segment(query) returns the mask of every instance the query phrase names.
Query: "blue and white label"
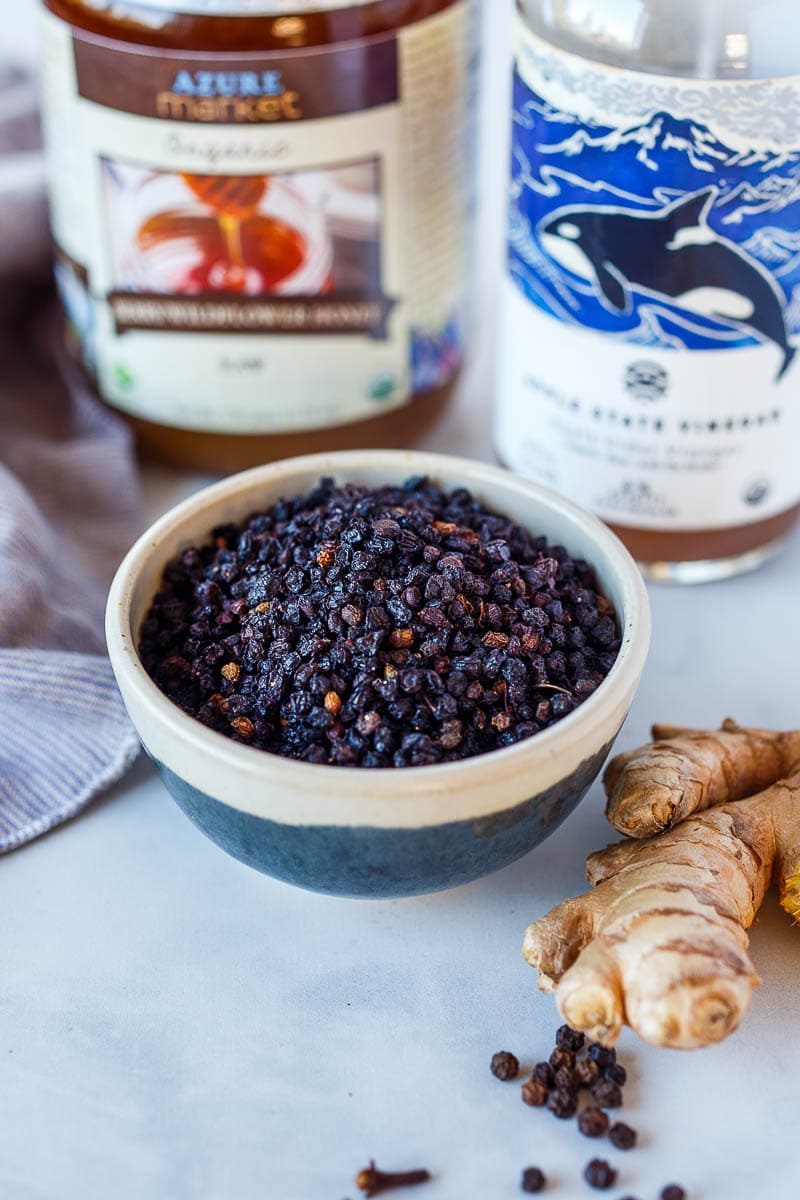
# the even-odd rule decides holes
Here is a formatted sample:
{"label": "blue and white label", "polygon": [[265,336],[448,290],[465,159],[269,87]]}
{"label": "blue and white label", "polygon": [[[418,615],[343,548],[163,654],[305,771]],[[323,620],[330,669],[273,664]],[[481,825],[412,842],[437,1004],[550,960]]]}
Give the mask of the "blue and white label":
{"label": "blue and white label", "polygon": [[510,465],[571,495],[617,524],[664,529],[716,528],[755,522],[789,509],[800,500],[800,476],[790,458],[800,434],[800,133],[800,80],[698,81],[650,75],[597,64],[555,49],[519,24],[515,75],[508,259],[497,448]]}

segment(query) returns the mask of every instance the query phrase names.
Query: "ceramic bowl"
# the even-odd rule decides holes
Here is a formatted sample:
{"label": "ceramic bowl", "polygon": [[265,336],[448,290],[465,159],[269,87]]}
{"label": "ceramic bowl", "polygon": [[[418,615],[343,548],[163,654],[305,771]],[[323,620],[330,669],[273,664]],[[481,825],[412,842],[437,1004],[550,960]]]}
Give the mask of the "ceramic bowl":
{"label": "ceramic bowl", "polygon": [[[637,566],[617,538],[598,520],[560,496],[501,469],[469,460],[416,452],[366,451],[316,455],[279,462],[234,476],[191,497],[156,522],[128,553],[113,582],[107,607],[107,639],[112,665],[131,719],[170,793],[196,826],[232,856],[280,880],[316,891],[352,897],[394,897],[428,893],[461,885],[504,867],[538,845],[566,819],[595,779],[625,719],[640,678],[649,646],[650,622],[647,594]],[[189,544],[204,541],[214,525],[240,520],[282,497],[305,493],[323,476],[372,485],[400,482],[423,473],[447,489],[465,485],[484,503],[594,564],[603,590],[617,608],[623,629],[621,654],[606,680],[578,709],[550,728],[514,746],[459,762],[418,768],[369,770],[304,764],[236,743],[182,712],[148,678],[137,653],[137,634],[167,563]]]}

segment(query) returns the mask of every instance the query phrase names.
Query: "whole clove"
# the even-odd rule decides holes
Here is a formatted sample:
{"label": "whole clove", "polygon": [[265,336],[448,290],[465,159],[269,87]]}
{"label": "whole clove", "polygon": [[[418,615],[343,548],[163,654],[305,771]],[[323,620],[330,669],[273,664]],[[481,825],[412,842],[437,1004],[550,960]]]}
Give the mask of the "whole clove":
{"label": "whole clove", "polygon": [[403,1187],[417,1185],[430,1181],[432,1177],[430,1173],[424,1169],[402,1172],[393,1172],[389,1173],[381,1171],[376,1167],[374,1160],[371,1160],[370,1165],[358,1173],[355,1179],[356,1186],[369,1198],[374,1197],[389,1191]]}

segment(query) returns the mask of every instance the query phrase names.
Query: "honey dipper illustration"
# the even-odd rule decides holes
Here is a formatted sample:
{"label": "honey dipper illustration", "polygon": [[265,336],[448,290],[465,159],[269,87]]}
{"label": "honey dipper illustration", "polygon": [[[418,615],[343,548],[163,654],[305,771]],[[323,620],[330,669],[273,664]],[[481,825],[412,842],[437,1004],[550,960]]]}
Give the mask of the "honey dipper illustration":
{"label": "honey dipper illustration", "polygon": [[[158,287],[182,294],[221,292],[245,294],[270,294],[300,269],[306,258],[309,246],[301,229],[283,217],[264,211],[263,200],[274,184],[269,177],[199,175],[187,173],[176,178],[201,206],[181,204],[148,215],[136,232],[136,243]],[[317,291],[328,290],[330,279],[320,280]],[[297,205],[300,219],[302,201],[287,191]]]}
{"label": "honey dipper illustration", "polygon": [[247,268],[242,241],[242,223],[254,214],[269,186],[269,179],[265,177],[237,176],[232,177],[195,174],[184,174],[182,178],[194,195],[215,213],[224,238],[230,266],[228,284],[234,289],[244,281]]}

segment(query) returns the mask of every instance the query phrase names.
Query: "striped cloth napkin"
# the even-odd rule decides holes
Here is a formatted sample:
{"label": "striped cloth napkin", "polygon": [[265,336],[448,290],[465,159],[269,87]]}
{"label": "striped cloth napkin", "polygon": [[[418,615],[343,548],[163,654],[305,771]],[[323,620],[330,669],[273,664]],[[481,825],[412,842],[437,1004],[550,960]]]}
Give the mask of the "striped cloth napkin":
{"label": "striped cloth napkin", "polygon": [[142,525],[141,501],[129,436],[121,424],[94,401],[78,377],[57,364],[53,348],[57,343],[49,285],[48,241],[33,88],[25,73],[0,62],[0,853],[19,846],[75,814],[126,771],[139,750],[104,653],[103,603],[112,571]]}

